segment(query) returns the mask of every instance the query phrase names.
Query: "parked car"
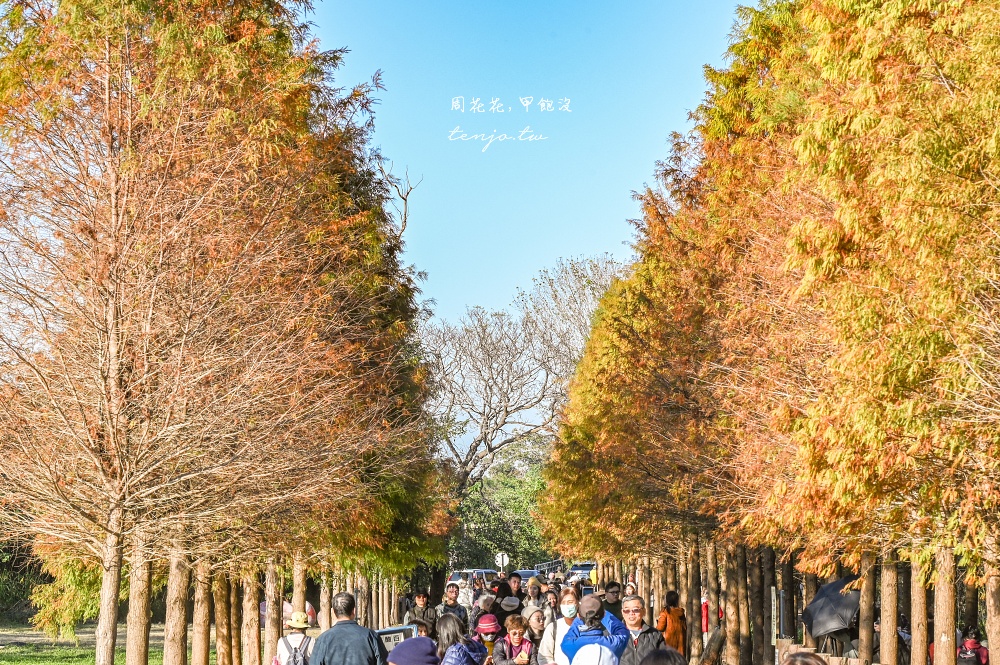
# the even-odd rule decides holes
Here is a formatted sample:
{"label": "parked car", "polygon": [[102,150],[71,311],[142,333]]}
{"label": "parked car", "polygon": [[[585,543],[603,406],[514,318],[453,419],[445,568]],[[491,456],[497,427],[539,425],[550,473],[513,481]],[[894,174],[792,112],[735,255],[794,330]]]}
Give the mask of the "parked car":
{"label": "parked car", "polygon": [[540,571],[533,569],[524,569],[520,570],[512,571],[518,574],[525,583],[531,578],[539,575]]}
{"label": "parked car", "polygon": [[567,573],[566,577],[567,581],[571,582],[580,581],[589,582],[591,571],[596,568],[596,562],[582,562],[573,565]]}
{"label": "parked car", "polygon": [[453,572],[447,581],[451,582],[461,580],[461,573],[468,573],[470,581],[476,578],[483,578],[487,583],[491,582],[498,577],[498,572],[493,569],[466,569]]}

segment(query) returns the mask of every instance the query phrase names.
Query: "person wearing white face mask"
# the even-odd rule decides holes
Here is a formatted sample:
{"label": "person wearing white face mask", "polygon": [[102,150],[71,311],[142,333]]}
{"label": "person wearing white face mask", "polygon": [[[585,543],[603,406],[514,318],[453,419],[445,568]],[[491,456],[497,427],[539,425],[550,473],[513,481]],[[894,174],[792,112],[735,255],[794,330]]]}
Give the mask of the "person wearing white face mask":
{"label": "person wearing white face mask", "polygon": [[563,639],[568,632],[577,614],[579,599],[573,587],[567,587],[562,590],[559,600],[559,606],[562,617],[549,624],[545,629],[538,652],[538,665],[570,665],[570,660],[562,650],[561,646]]}

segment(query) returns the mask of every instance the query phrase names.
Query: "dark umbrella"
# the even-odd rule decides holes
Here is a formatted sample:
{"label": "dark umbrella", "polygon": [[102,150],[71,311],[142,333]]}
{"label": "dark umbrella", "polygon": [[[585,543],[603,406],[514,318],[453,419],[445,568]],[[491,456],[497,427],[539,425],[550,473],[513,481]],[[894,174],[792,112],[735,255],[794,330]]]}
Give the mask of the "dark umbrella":
{"label": "dark umbrella", "polygon": [[860,591],[856,589],[844,592],[846,586],[859,578],[852,574],[821,587],[811,602],[802,612],[802,619],[810,634],[815,638],[843,631],[848,631],[854,617],[858,611],[860,603]]}

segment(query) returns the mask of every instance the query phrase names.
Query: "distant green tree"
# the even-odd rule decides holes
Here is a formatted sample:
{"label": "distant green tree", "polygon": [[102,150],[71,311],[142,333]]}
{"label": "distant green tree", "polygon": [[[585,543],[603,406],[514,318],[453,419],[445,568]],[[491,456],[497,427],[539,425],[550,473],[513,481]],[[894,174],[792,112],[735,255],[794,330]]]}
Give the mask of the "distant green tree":
{"label": "distant green tree", "polygon": [[462,526],[456,530],[449,543],[449,557],[456,568],[495,567],[494,558],[497,552],[505,552],[511,558],[507,570],[532,567],[537,563],[552,558],[544,546],[535,514],[538,494],[544,487],[541,472],[541,464],[537,461],[505,460],[497,463],[483,479],[472,486],[457,511]]}

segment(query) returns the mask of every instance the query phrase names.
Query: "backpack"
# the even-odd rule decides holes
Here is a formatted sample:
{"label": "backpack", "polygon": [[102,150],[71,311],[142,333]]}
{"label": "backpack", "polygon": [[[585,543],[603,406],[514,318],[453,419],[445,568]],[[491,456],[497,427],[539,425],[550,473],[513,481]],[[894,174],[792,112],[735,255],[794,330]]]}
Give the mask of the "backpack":
{"label": "backpack", "polygon": [[308,647],[311,637],[305,636],[298,647],[292,647],[287,637],[283,637],[282,640],[289,654],[285,662],[281,665],[309,665]]}
{"label": "backpack", "polygon": [[957,658],[957,665],[979,665],[979,660],[977,652],[975,649],[968,649],[963,647],[963,648],[959,650]]}

